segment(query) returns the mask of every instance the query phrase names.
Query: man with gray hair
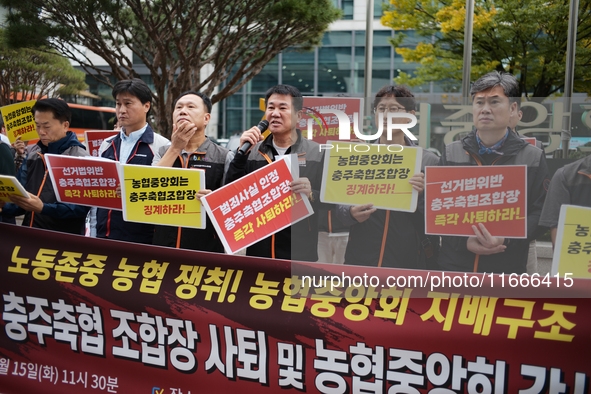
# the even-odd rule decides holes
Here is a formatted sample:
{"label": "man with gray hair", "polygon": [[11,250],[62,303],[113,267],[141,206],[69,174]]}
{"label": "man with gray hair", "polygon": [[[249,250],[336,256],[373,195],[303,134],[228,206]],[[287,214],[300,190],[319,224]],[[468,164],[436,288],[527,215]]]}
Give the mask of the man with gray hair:
{"label": "man with gray hair", "polygon": [[443,237],[438,262],[440,269],[455,271],[510,273],[526,273],[529,242],[538,234],[538,223],[545,198],[549,175],[544,153],[543,151],[519,138],[509,127],[518,115],[519,86],[512,74],[495,72],[485,75],[475,82],[471,89],[474,128],[469,135],[446,146],[439,163],[440,166],[527,165],[527,239],[513,239],[491,236],[484,225],[472,226],[475,236],[471,237]]}

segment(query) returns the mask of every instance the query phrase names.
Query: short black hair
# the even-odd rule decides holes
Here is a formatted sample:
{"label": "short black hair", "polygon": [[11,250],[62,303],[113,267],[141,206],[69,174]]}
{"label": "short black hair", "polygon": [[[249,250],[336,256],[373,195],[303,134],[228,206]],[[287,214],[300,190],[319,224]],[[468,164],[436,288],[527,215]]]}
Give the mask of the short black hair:
{"label": "short black hair", "polygon": [[521,106],[521,96],[519,93],[519,84],[516,79],[512,74],[498,71],[492,71],[479,78],[476,82],[473,83],[470,92],[472,98],[474,100],[475,94],[493,88],[497,86],[501,86],[505,95],[509,98],[509,103],[517,102],[518,110]]}
{"label": "short black hair", "polygon": [[146,83],[142,80],[138,78],[132,78],[134,79],[122,80],[117,82],[113,88],[112,93],[113,98],[116,100],[118,95],[121,93],[128,93],[138,98],[142,104],[149,102],[151,106],[152,102],[153,96],[152,92]]}
{"label": "short black hair", "polygon": [[205,105],[207,110],[207,113],[211,113],[212,107],[212,103],[210,98],[206,95],[200,92],[194,91],[190,90],[192,91],[186,91],[182,93],[178,96],[174,102],[173,107],[173,111],[177,103],[180,98],[187,95],[196,95],[200,97]]}
{"label": "short black hair", "polygon": [[67,122],[71,123],[72,115],[71,109],[65,101],[61,99],[55,98],[49,98],[47,99],[38,100],[31,109],[32,116],[34,116],[36,112],[52,112],[55,119],[57,119],[61,122]]}
{"label": "short black hair", "polygon": [[393,85],[386,85],[381,88],[376,94],[373,106],[375,111],[380,101],[380,98],[385,97],[393,97],[397,98],[398,103],[402,105],[406,111],[412,111],[416,109],[416,102],[413,94],[410,89],[405,86],[401,85],[391,86]]}
{"label": "short black hair", "polygon": [[293,86],[289,85],[276,85],[267,90],[265,97],[265,105],[272,94],[276,94],[283,95],[289,95],[296,100],[292,100],[293,105],[298,113],[303,107],[303,97],[301,93],[298,89]]}

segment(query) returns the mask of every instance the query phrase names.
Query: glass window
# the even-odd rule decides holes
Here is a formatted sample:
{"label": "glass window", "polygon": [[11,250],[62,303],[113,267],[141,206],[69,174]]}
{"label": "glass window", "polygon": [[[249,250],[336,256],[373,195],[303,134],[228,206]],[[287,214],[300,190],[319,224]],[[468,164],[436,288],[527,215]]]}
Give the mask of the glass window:
{"label": "glass window", "polygon": [[349,20],[353,19],[353,8],[354,0],[332,0],[334,7],[343,10],[343,15],[342,19]]}
{"label": "glass window", "polygon": [[332,32],[328,32],[324,34],[322,41],[322,46],[350,46],[352,42],[352,31],[334,31]]}
{"label": "glass window", "polygon": [[[390,68],[392,47],[373,47],[373,65],[377,64],[384,65],[389,69]],[[355,68],[364,67],[365,61],[365,47],[355,47]]]}
{"label": "glass window", "polygon": [[[386,31],[380,30],[378,31],[374,31],[373,34],[374,46],[391,46],[388,40],[392,35],[391,29]],[[365,46],[365,31],[355,31],[355,46]]]}
{"label": "glass window", "polygon": [[247,129],[253,126],[258,124],[262,119],[263,118],[265,113],[257,108],[258,109],[247,109],[245,112],[245,120],[246,122],[245,129]]}
{"label": "glass window", "polygon": [[[228,84],[231,80],[236,74],[238,70],[239,67],[238,66],[234,66],[230,72],[226,80],[225,79],[225,84]],[[243,87],[237,92],[242,92],[244,87]]]}
{"label": "glass window", "polygon": [[227,135],[231,135],[235,133],[243,133],[243,109],[226,109],[226,131]]}
{"label": "glass window", "polygon": [[382,17],[383,15],[383,9],[384,5],[388,6],[388,1],[378,0],[374,0],[374,19],[378,19]]}
{"label": "glass window", "polygon": [[314,93],[314,52],[289,52],[283,54],[282,63],[282,83],[294,86],[299,89],[301,93]]}
{"label": "glass window", "polygon": [[348,20],[349,20],[353,19],[353,15],[354,1],[352,0],[340,0],[341,4],[340,8],[343,10],[344,14],[343,19]]}
{"label": "glass window", "polygon": [[318,85],[319,93],[330,92],[349,92],[348,86],[351,79],[351,46],[346,47],[325,47],[319,48],[318,77]]}
{"label": "glass window", "polygon": [[[265,97],[266,89],[265,92],[262,92],[254,94],[249,94],[247,97],[247,106],[250,108],[259,108],[259,101],[260,99],[264,99]],[[270,85],[266,88],[271,88],[271,87],[276,85],[275,83],[274,85]]]}
{"label": "glass window", "polygon": [[[85,81],[89,86],[89,92],[97,95],[101,97],[101,99],[93,99],[93,105],[100,106],[111,107],[115,108],[115,101],[112,95],[112,87],[105,84],[96,80],[90,75],[86,75]],[[114,76],[109,76],[110,81],[113,85],[118,81]]]}
{"label": "glass window", "polygon": [[[384,85],[393,83],[391,76],[391,55],[392,47],[373,47],[372,84],[372,92],[375,92]],[[365,62],[365,47],[355,47],[355,63],[354,86],[354,92],[364,94]]]}
{"label": "glass window", "polygon": [[269,88],[273,86],[278,84],[278,57],[276,57],[266,64],[261,71],[261,72],[251,79],[247,84],[247,92],[265,92]]}
{"label": "glass window", "polygon": [[243,96],[241,92],[238,92],[230,96],[225,99],[227,108],[228,107],[242,107],[243,105],[243,99],[242,101]]}
{"label": "glass window", "polygon": [[414,48],[421,42],[431,41],[425,37],[416,34],[416,31],[412,30],[407,30],[405,31],[395,31],[394,35],[395,34],[401,33],[405,35],[406,36],[401,47],[410,48]]}
{"label": "glass window", "polygon": [[[259,99],[264,97],[266,90],[280,81],[295,86],[305,95],[329,95],[339,93],[364,95],[365,59],[365,31],[352,31],[333,31],[325,33],[322,40],[323,45],[310,52],[297,52],[292,48],[274,59],[238,93],[225,100],[225,129],[228,135],[239,132],[258,123],[263,116],[263,112],[259,110]],[[404,63],[402,57],[395,53],[388,39],[395,34],[403,33],[407,36],[402,47],[413,48],[420,42],[429,41],[429,38],[422,37],[414,31],[395,31],[388,29],[374,31],[372,83],[372,93],[377,92],[382,86],[395,83],[391,80],[403,72],[413,75],[418,65],[417,63]],[[428,92],[432,89],[437,92],[450,90],[450,81],[440,81],[412,88],[415,93]],[[353,1],[333,0],[335,5],[342,9],[351,6],[351,19]],[[376,9],[381,11],[381,0],[376,0]],[[281,69],[278,65],[281,58]],[[316,83],[317,91],[313,90]]]}

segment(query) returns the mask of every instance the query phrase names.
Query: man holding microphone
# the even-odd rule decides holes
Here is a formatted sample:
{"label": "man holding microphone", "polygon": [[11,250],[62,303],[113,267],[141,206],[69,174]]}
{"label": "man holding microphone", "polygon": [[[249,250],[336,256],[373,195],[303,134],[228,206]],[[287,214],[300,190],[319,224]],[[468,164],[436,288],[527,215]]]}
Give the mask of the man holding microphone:
{"label": "man holding microphone", "polygon": [[[271,163],[286,154],[297,154],[298,158],[300,177],[291,183],[292,193],[303,193],[310,201],[316,212],[319,203],[318,199],[322,176],[323,155],[318,144],[303,137],[300,130],[296,129],[296,125],[302,114],[303,98],[298,89],[289,85],[277,85],[268,90],[265,97],[266,107],[265,117],[269,123],[270,134],[265,138],[257,125],[243,133],[240,139],[240,148],[230,165],[226,178],[227,184],[266,165]],[[247,255],[252,256],[317,262],[318,227],[316,213],[271,236],[266,238],[247,248]]]}

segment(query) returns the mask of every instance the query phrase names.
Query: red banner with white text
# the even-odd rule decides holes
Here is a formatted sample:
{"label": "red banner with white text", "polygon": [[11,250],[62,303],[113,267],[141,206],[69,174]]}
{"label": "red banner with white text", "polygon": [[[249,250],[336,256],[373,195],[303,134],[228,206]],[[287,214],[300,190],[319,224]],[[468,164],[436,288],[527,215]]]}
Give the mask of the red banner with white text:
{"label": "red banner with white text", "polygon": [[527,168],[524,164],[512,166],[439,166],[425,168],[425,233],[430,234],[474,236],[473,226],[478,226],[481,222],[493,237],[527,238]]}
{"label": "red banner with white text", "polygon": [[[196,252],[102,240],[0,224],[2,319],[0,326],[0,391],[5,394],[42,392],[47,393],[268,393],[287,392],[318,393],[482,393],[553,392],[586,393],[591,376],[590,351],[591,303],[586,298],[501,298],[471,295],[465,290],[412,289],[402,286],[379,285],[368,288],[315,283],[326,275],[406,278],[420,271],[310,264],[304,264],[314,283],[293,275],[295,262]],[[575,283],[587,298],[591,292],[587,279],[575,279]],[[438,274],[424,270],[420,276]]]}

